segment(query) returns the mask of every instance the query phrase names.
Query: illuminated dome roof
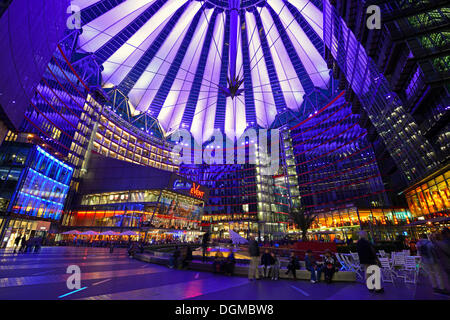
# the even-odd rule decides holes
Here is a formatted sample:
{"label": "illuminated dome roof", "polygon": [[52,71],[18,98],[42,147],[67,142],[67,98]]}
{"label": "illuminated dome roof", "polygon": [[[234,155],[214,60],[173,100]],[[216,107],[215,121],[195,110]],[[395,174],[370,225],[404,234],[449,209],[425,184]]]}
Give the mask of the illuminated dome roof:
{"label": "illuminated dome roof", "polygon": [[102,75],[104,88],[115,88],[128,97],[136,113],[147,112],[158,119],[167,134],[181,127],[190,129],[195,139],[204,142],[212,135],[214,128],[219,128],[230,137],[240,136],[248,125],[268,128],[278,114],[287,109],[301,113],[304,96],[317,88],[326,88],[329,81],[329,71],[322,55],[324,51],[322,23],[321,1],[302,0],[148,0],[73,0],[82,10],[83,33],[79,37],[78,50],[86,52],[92,52],[104,68]]}

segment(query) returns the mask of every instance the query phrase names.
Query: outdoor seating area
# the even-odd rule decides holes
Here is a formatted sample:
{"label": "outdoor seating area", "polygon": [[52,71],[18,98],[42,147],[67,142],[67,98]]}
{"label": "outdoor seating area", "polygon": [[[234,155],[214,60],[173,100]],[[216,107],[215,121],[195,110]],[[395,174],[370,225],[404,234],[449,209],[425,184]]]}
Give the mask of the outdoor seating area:
{"label": "outdoor seating area", "polygon": [[[419,277],[419,273],[423,270],[420,256],[410,256],[409,250],[403,250],[398,252],[386,253],[383,249],[377,252],[378,261],[379,260],[382,273],[382,277],[383,281],[393,283],[396,281],[401,281],[405,283],[417,284]],[[340,271],[348,271],[355,272],[358,280],[363,281],[364,279],[364,268],[360,264],[358,254],[352,252],[348,254],[336,253],[336,257],[341,265]]]}
{"label": "outdoor seating area", "polygon": [[[166,252],[166,253],[157,252],[157,254],[149,253],[135,254],[134,258],[141,261],[168,266],[171,254]],[[188,269],[209,272],[213,272],[213,266],[210,258],[203,262],[201,261],[201,257],[194,256],[194,260],[190,261],[188,265]],[[356,272],[349,270],[341,270],[343,271],[336,272],[333,277],[333,281],[342,282],[356,282]],[[233,275],[237,276],[248,277],[249,260],[237,259]],[[310,280],[311,275],[309,271],[305,269],[304,261],[300,261],[300,269],[296,271],[296,277],[300,280]],[[280,275],[280,279],[292,279],[292,275],[287,275],[285,274],[288,261],[281,260]],[[262,276],[262,267],[259,271]],[[323,280],[323,276],[322,274],[321,280]]]}

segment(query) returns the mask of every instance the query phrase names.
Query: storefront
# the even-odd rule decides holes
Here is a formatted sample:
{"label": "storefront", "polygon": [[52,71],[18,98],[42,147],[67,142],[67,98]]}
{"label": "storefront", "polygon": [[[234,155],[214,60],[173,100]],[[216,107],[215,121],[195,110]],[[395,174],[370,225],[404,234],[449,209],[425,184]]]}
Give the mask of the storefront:
{"label": "storefront", "polygon": [[445,166],[445,167],[429,176],[418,183],[404,191],[410,210],[414,217],[420,218],[420,220],[427,220],[442,217],[450,217],[450,165]]}
{"label": "storefront", "polygon": [[64,217],[62,223],[65,229],[90,230],[101,232],[109,230],[116,232],[122,232],[128,230],[138,232],[140,240],[144,239],[158,241],[168,239],[185,239],[190,242],[203,233],[201,223],[204,205],[208,198],[208,189],[177,174],[151,167],[145,167],[127,162],[109,158],[92,153],[88,169],[88,174],[81,184],[79,199],[73,208]]}
{"label": "storefront", "polygon": [[[376,239],[380,241],[385,241],[394,240],[400,235],[405,235],[405,227],[415,220],[407,208],[394,207],[384,208],[359,208],[352,205],[347,207],[337,208],[333,210],[314,212],[317,216],[309,232],[309,237],[314,240],[324,239],[330,241],[337,239],[345,241],[347,239],[358,239],[358,232],[362,229],[367,231]],[[290,232],[294,233],[299,231],[289,228]],[[406,231],[408,235],[410,231]]]}

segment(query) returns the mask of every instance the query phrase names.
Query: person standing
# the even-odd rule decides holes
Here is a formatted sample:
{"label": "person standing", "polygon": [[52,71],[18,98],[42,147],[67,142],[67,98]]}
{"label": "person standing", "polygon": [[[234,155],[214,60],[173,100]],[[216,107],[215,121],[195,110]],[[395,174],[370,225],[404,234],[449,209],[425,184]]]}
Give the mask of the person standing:
{"label": "person standing", "polygon": [[446,293],[443,272],[439,264],[439,260],[438,253],[436,247],[433,242],[429,240],[427,234],[421,234],[420,239],[416,244],[419,254],[421,257],[423,266],[426,271],[428,275],[434,292],[439,293]]}
{"label": "person standing", "polygon": [[14,244],[14,254],[15,252],[16,254],[17,248],[20,244],[21,239],[21,235],[17,235],[19,236],[15,239]]}
{"label": "person standing", "polygon": [[[378,265],[378,261],[375,250],[373,246],[367,239],[367,232],[361,231],[359,234],[360,238],[357,242],[357,250],[360,262],[364,269],[365,279],[367,280],[368,276],[367,272],[367,268],[372,265]],[[379,289],[376,289],[375,292],[380,293],[384,292],[383,288]]]}
{"label": "person standing", "polygon": [[27,242],[26,235],[23,235],[22,239],[21,240],[21,246],[19,250],[19,252],[25,252],[27,246]]}
{"label": "person standing", "polygon": [[271,253],[272,257],[272,280],[278,280],[279,276],[280,265],[280,261],[276,254],[273,252]]}
{"label": "person standing", "polygon": [[441,239],[435,243],[439,259],[439,264],[440,264],[445,276],[445,284],[446,294],[449,294],[450,290],[450,228],[444,228],[441,233]]}
{"label": "person standing", "polygon": [[209,241],[209,237],[210,237],[208,232],[205,232],[205,233],[202,238],[202,262],[205,262],[206,253]]}
{"label": "person standing", "polygon": [[249,280],[253,280],[254,279],[259,280],[258,264],[259,264],[260,251],[259,246],[256,240],[251,240],[249,244],[250,263],[248,276]]}

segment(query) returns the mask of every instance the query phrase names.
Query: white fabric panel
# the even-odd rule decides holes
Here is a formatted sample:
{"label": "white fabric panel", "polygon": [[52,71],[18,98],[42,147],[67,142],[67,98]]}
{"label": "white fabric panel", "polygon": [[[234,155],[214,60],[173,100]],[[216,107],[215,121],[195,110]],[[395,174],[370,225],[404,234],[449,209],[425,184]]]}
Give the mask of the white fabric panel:
{"label": "white fabric panel", "polygon": [[72,0],[71,3],[73,5],[80,7],[80,9],[84,9],[100,1],[101,0]]}
{"label": "white fabric panel", "polygon": [[256,22],[253,14],[247,12],[246,17],[247,33],[250,41],[249,46],[251,72],[252,76],[253,90],[255,102],[255,110],[258,124],[265,128],[269,127],[275,118],[276,113],[276,109],[271,90],[270,82],[264,58],[260,41],[260,34],[258,29],[250,40],[251,34],[256,27]]}
{"label": "white fabric panel", "polygon": [[132,2],[125,2],[114,8],[83,27],[83,32],[80,36],[79,41],[79,49],[80,49],[86,52],[95,52],[115,36],[151,5],[153,1],[146,1],[133,5]]}
{"label": "white fabric panel", "polygon": [[[294,20],[295,20],[292,14],[285,8],[279,15],[280,18],[291,40],[302,63],[314,84],[316,87],[326,88],[328,83],[329,78],[327,64],[303,30]],[[281,0],[272,0],[270,3],[274,5],[274,11],[278,7],[282,8],[283,4]]]}
{"label": "white fabric panel", "polygon": [[280,37],[276,28],[274,27],[273,20],[267,8],[264,8],[261,13],[261,17],[269,44],[272,44],[270,49],[273,60],[282,92],[288,108],[293,110],[298,111],[303,100],[303,96],[305,93],[300,81],[298,78],[288,54],[282,42],[276,40]]}
{"label": "white fabric panel", "polygon": [[[199,2],[193,1],[186,9],[184,13],[183,13],[165,41],[158,51],[156,55],[148,66],[146,71],[136,83],[135,86],[137,90],[132,89],[129,95],[131,101],[136,101],[137,109],[140,111],[147,111],[165,77],[170,68],[172,62],[176,56],[190,23],[197,11],[201,8],[201,4]],[[148,88],[144,91],[139,88]]]}
{"label": "white fabric panel", "polygon": [[[290,0],[289,2],[295,6],[301,13],[318,35],[323,39],[323,15],[322,11],[315,6],[311,1],[307,0]],[[267,1],[269,2],[269,4],[272,0]]]}
{"label": "white fabric panel", "polygon": [[[198,25],[187,51],[177,75],[173,86],[174,90],[170,92],[159,114],[158,118],[165,127],[164,128],[169,132],[178,129],[181,125],[183,115],[196,72],[203,44],[206,36],[208,24],[214,11],[210,10],[202,14]],[[175,91],[175,88],[180,88],[180,91]]]}
{"label": "white fabric panel", "polygon": [[212,135],[214,128],[215,111],[217,106],[218,86],[220,80],[220,76],[222,51],[218,44],[223,43],[224,31],[224,20],[221,13],[217,16],[211,41],[203,79],[195,112],[191,126],[191,131],[195,140],[199,143],[206,141]]}

